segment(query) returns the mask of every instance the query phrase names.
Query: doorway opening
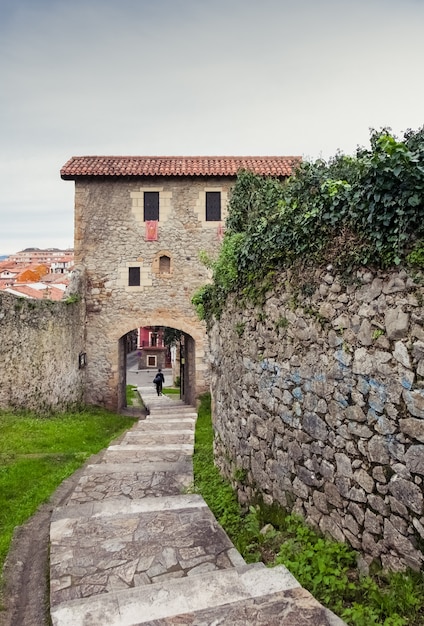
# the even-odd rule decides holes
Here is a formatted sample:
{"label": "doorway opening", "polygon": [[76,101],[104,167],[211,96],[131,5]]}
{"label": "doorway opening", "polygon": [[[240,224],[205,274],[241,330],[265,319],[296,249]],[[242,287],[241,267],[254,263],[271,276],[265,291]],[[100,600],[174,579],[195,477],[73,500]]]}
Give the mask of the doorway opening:
{"label": "doorway opening", "polygon": [[139,326],[122,336],[119,341],[120,384],[119,401],[120,409],[128,406],[128,385],[133,386],[140,390],[153,385],[153,379],[159,367],[165,375],[165,392],[179,398],[187,404],[194,404],[196,395],[195,390],[195,342],[192,337],[180,329],[162,326]]}

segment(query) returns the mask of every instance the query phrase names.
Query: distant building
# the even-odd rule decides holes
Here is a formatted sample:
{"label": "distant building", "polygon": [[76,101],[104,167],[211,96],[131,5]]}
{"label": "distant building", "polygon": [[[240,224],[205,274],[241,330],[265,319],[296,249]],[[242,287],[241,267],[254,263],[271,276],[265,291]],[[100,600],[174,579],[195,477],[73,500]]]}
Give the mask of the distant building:
{"label": "distant building", "polygon": [[164,345],[164,328],[157,326],[150,326],[148,327],[140,327],[138,330],[138,343],[137,347],[139,351],[139,369],[154,368],[166,368],[171,366],[171,360],[170,349]]}
{"label": "distant building", "polygon": [[0,262],[0,290],[5,290],[18,296],[37,299],[43,298],[53,300],[58,300],[62,299],[69,281],[68,276],[74,266],[73,249],[61,250],[53,248],[43,250],[36,248],[29,248],[15,254]]}
{"label": "distant building", "polygon": [[64,257],[73,259],[74,252],[73,249],[66,249],[66,250],[55,248],[42,249],[36,248],[28,248],[8,256],[8,260],[18,263],[33,264],[45,264],[50,266],[53,263],[62,261]]}

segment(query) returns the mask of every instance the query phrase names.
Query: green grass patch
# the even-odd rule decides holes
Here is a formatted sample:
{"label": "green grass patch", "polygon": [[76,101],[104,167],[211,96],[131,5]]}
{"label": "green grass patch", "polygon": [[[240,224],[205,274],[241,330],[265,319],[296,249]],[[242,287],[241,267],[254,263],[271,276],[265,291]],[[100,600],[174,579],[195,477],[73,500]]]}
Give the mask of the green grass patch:
{"label": "green grass patch", "polygon": [[180,395],[180,388],[178,387],[163,387],[162,389],[162,393],[168,395]]}
{"label": "green grass patch", "polygon": [[0,413],[0,572],[3,567],[15,526],[25,523],[32,516],[40,505],[48,500],[57,487],[91,456],[106,447],[110,441],[132,426],[135,420],[100,409],[92,408],[80,412],[57,415],[47,418],[30,413],[16,414],[4,411]]}
{"label": "green grass patch", "polygon": [[[213,432],[209,394],[205,394],[201,399],[195,433],[194,472],[194,489],[202,495],[217,519],[247,562],[260,561],[271,567],[283,563],[293,574],[302,586],[311,592],[317,600],[332,610],[351,626],[422,626],[424,622],[424,576],[422,572],[384,573],[376,566],[372,568],[369,576],[360,575],[357,565],[357,553],[345,544],[329,540],[305,525],[301,518],[289,514],[276,505],[269,507],[259,501],[246,511],[241,508],[231,484],[223,478],[214,463],[213,450]],[[235,479],[245,480],[245,474],[241,471]]]}
{"label": "green grass patch", "polygon": [[126,405],[128,406],[132,406],[136,400],[137,395],[138,395],[137,391],[137,387],[134,385],[127,384],[126,387]]}
{"label": "green grass patch", "polygon": [[247,562],[253,562],[259,560],[259,554],[252,544],[252,537],[257,534],[256,517],[251,513],[244,515],[238,502],[236,494],[229,482],[221,475],[214,463],[213,448],[213,431],[211,417],[210,393],[201,396],[195,432],[195,448],[193,457],[194,479],[194,490],[201,494],[219,522],[223,527],[234,544]]}
{"label": "green grass patch", "polygon": [[126,406],[131,408],[131,406],[144,408],[144,404],[140,395],[137,389],[137,385],[126,385]]}

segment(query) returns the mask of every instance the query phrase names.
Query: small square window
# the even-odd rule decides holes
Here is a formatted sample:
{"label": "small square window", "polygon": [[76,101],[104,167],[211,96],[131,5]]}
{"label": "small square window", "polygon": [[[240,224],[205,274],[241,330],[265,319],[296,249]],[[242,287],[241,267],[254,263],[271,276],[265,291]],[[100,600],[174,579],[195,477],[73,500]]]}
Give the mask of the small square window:
{"label": "small square window", "polygon": [[157,365],[157,357],[152,355],[148,355],[147,358],[147,365],[150,367],[156,367]]}
{"label": "small square window", "polygon": [[206,192],[206,221],[221,221],[221,192]]}
{"label": "small square window", "polygon": [[140,286],[140,267],[130,267],[129,270],[128,285],[131,286]]}
{"label": "small square window", "polygon": [[144,192],[144,221],[159,221],[159,192]]}

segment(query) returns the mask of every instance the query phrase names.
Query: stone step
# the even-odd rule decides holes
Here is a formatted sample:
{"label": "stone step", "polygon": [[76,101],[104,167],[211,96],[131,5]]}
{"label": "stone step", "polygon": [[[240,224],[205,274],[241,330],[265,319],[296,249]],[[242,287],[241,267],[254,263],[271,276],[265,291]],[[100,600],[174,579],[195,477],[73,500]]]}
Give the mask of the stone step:
{"label": "stone step", "polygon": [[173,626],[177,625],[204,626],[212,624],[270,626],[280,624],[309,626],[340,626],[344,623],[316,602],[310,594],[300,587],[297,581],[283,565],[272,569],[256,564],[241,566],[217,572],[210,572],[185,578],[168,580],[133,589],[119,590],[100,596],[62,602],[54,607],[51,613],[53,626],[119,626],[162,625]]}
{"label": "stone step", "polygon": [[149,416],[150,418],[161,417],[177,417],[181,418],[186,417],[192,417],[194,420],[197,417],[195,412],[191,411],[172,408],[163,409],[162,407],[155,409],[156,408],[151,408]]}
{"label": "stone step", "polygon": [[123,436],[129,438],[135,437],[156,435],[165,436],[184,436],[193,437],[194,435],[193,429],[186,428],[184,424],[180,424],[178,429],[176,422],[172,423],[174,427],[170,427],[165,423],[156,424],[153,420],[146,425],[144,422],[137,423],[139,424],[128,432]]}
{"label": "stone step", "polygon": [[128,432],[122,439],[119,444],[120,446],[137,445],[147,445],[151,446],[175,444],[193,444],[194,440],[194,432],[182,430],[180,431],[145,431],[141,429],[140,430]]}
{"label": "stone step", "polygon": [[165,411],[170,410],[175,410],[183,412],[185,411],[190,412],[195,412],[196,410],[194,406],[186,404],[179,400],[178,401],[170,400],[164,396],[156,398],[154,397],[152,398],[155,408],[160,409]]}
{"label": "stone step", "polygon": [[143,446],[113,446],[113,451],[109,448],[103,453],[101,463],[133,463],[138,464],[141,462],[147,462],[151,463],[160,462],[165,462],[176,463],[185,462],[187,458],[191,458],[193,450],[193,446],[187,446],[185,443],[180,445],[156,446],[155,447]]}
{"label": "stone step", "polygon": [[189,418],[184,420],[171,418],[172,419],[164,419],[159,418],[155,419],[148,419],[138,422],[128,433],[134,432],[165,431],[194,431],[195,421]]}
{"label": "stone step", "polygon": [[138,500],[113,499],[109,498],[104,501],[65,506],[55,510],[52,516],[50,531],[50,600],[52,606],[64,601],[95,594],[99,594],[146,585],[165,579],[185,577],[204,572],[229,569],[244,562],[202,498],[197,493],[164,497],[148,497]]}
{"label": "stone step", "polygon": [[118,444],[109,446],[108,451],[112,452],[117,451],[125,452],[134,451],[144,451],[148,452],[150,450],[158,452],[161,451],[165,452],[177,450],[186,454],[191,454],[193,449],[193,445],[188,443],[176,443],[164,444],[160,443],[158,444],[151,444],[147,445],[139,444]]}
{"label": "stone step", "polygon": [[187,457],[185,461],[173,463],[162,462],[124,463],[100,463],[86,466],[85,472],[78,482],[69,498],[70,504],[84,503],[104,500],[108,498],[122,498],[134,500],[151,496],[158,497],[183,494],[193,483],[193,473],[191,457]]}
{"label": "stone step", "polygon": [[156,425],[154,424],[163,425],[167,424],[172,425],[180,425],[185,428],[194,428],[195,424],[195,419],[191,417],[183,417],[179,418],[174,416],[169,416],[167,417],[162,414],[159,416],[150,416],[144,420],[137,423],[136,426],[144,424],[149,424]]}
{"label": "stone step", "polygon": [[179,462],[155,462],[154,469],[148,460],[137,464],[129,463],[98,463],[85,466],[84,475],[100,474],[116,474],[124,473],[131,474],[136,473],[141,476],[149,474],[153,471],[162,472],[168,472],[185,473],[192,470],[192,460],[191,456],[186,456],[184,460]]}
{"label": "stone step", "polygon": [[174,414],[178,417],[182,417],[187,416],[197,419],[197,414],[195,409],[186,405],[181,406],[173,404],[165,406],[158,407],[154,407],[149,417],[153,415],[157,416],[161,415],[168,416]]}
{"label": "stone step", "polygon": [[[165,413],[174,412],[181,414],[183,413],[196,414],[196,410],[193,406],[178,402],[169,401],[163,398],[165,397],[155,398],[153,397],[148,399],[148,403],[150,404],[150,408],[155,412],[159,412],[160,411]],[[143,396],[143,400],[145,399]]]}

